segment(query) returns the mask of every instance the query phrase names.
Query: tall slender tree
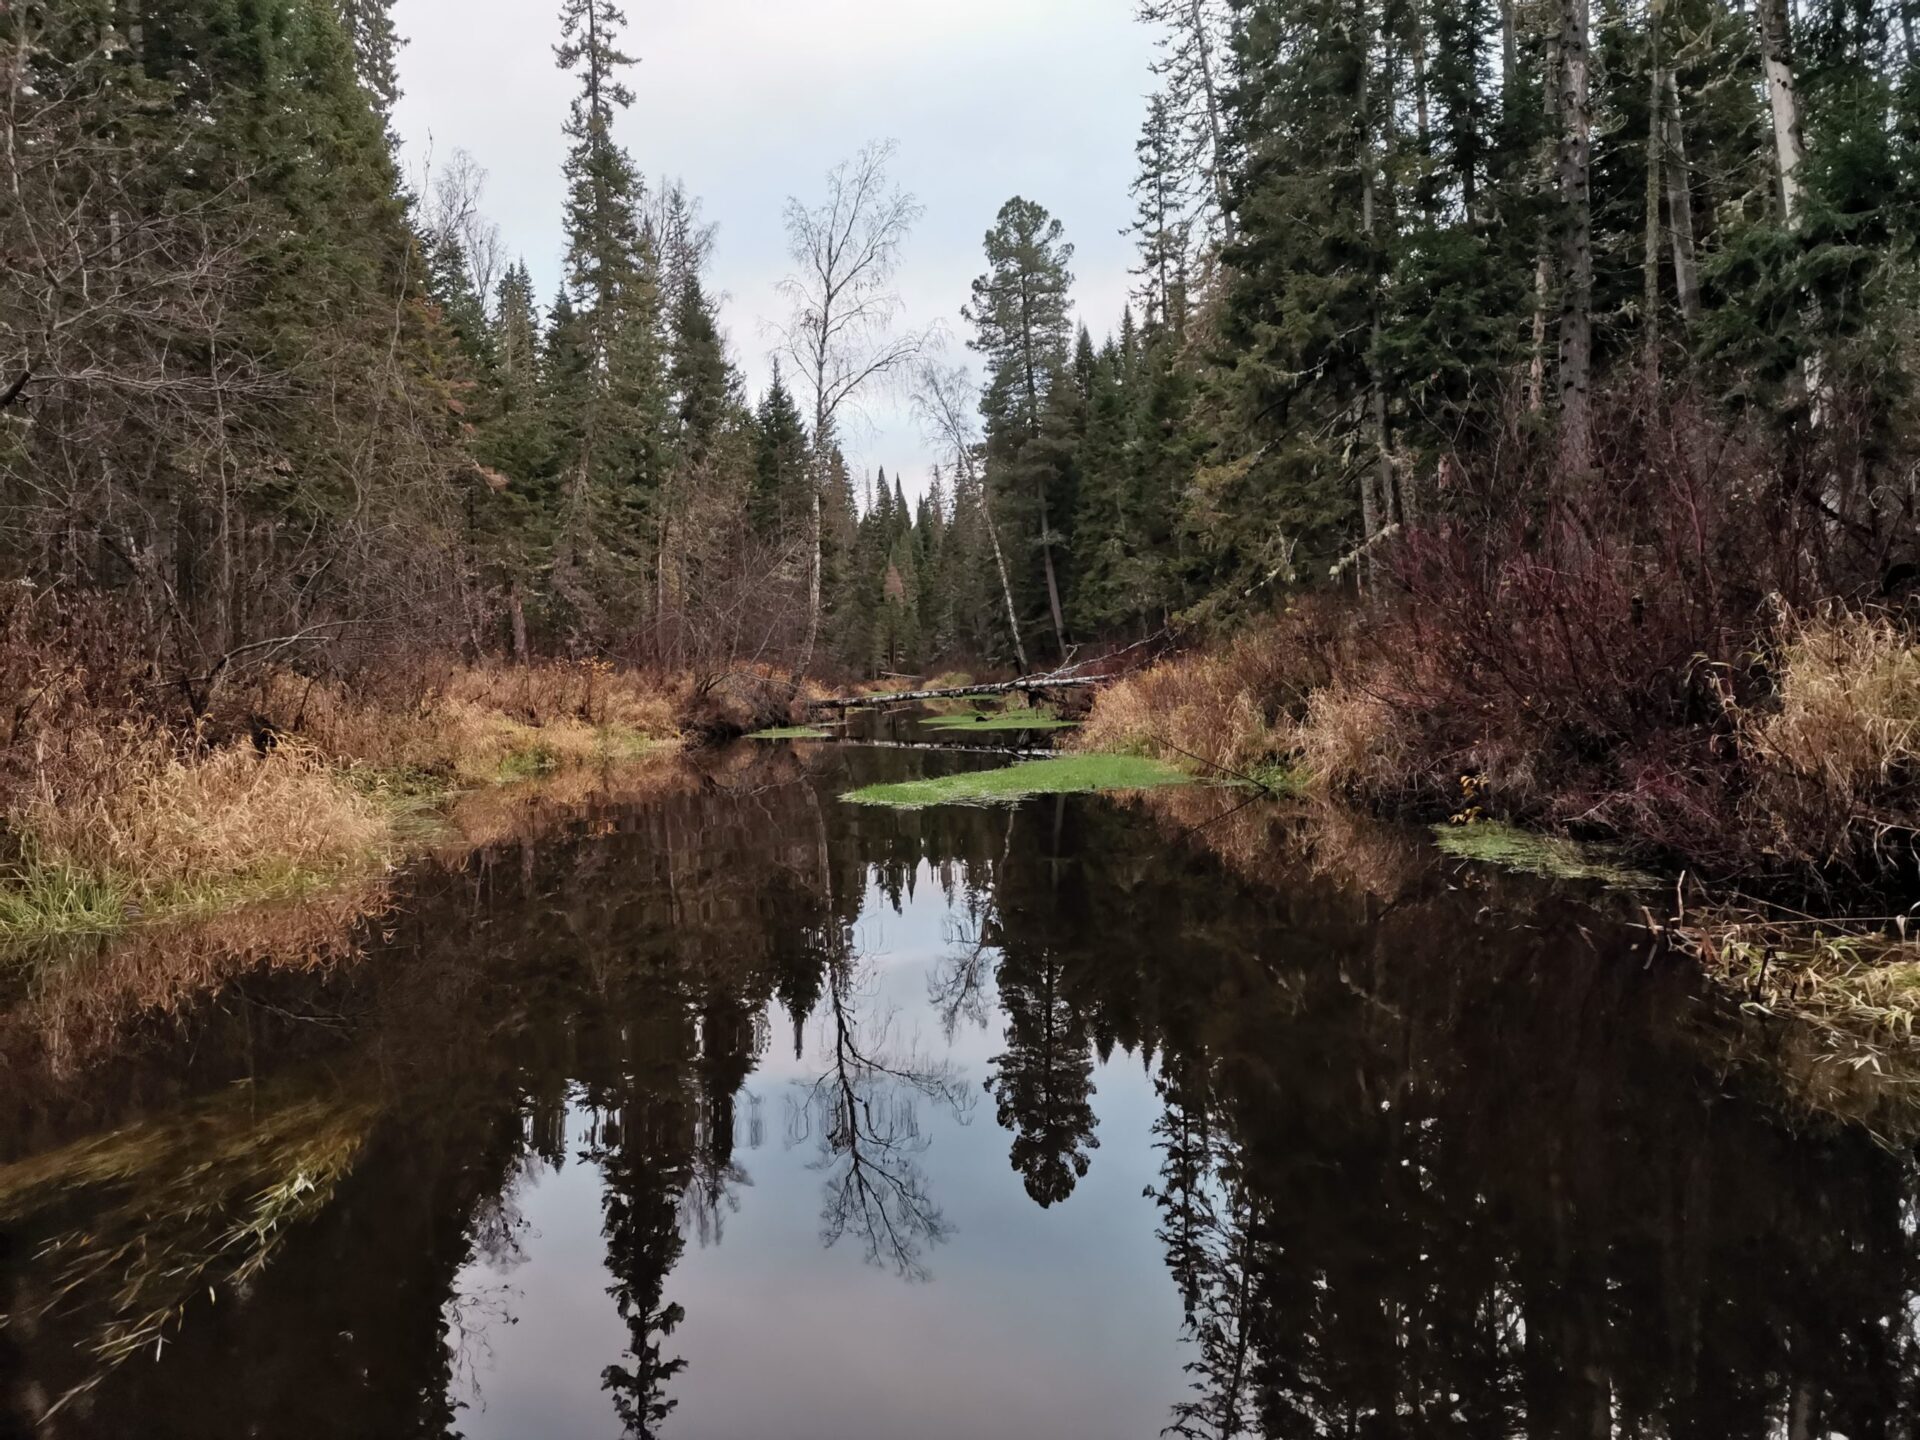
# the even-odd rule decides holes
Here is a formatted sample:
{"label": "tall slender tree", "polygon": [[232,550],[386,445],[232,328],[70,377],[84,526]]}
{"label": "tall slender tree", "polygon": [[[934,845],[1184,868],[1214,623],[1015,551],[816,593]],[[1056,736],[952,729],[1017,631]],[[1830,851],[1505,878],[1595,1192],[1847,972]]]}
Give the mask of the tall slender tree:
{"label": "tall slender tree", "polygon": [[1065,374],[1072,335],[1070,300],[1072,246],[1065,241],[1063,225],[1040,205],[1017,196],[1005,204],[985,240],[988,270],[972,283],[973,300],[963,313],[975,330],[971,346],[985,358],[987,378],[981,406],[987,423],[987,485],[999,497],[1031,507],[1034,547],[1040,561],[1047,609],[1059,653],[1064,657],[1069,644],[1057,555],[1065,549],[1066,536],[1055,528],[1059,481],[1045,429],[1049,402]]}
{"label": "tall slender tree", "polygon": [[812,451],[817,472],[811,494],[807,628],[792,672],[795,685],[812,661],[824,617],[824,507],[838,420],[869,387],[907,368],[922,349],[922,336],[897,330],[902,304],[893,286],[903,247],[922,211],[914,197],[891,183],[887,172],[896,147],[886,142],[870,144],[859,155],[828,172],[826,200],[814,207],[790,197],[785,215],[791,256],[796,268],[782,284],[794,311],[783,335],[783,350],[813,403]]}

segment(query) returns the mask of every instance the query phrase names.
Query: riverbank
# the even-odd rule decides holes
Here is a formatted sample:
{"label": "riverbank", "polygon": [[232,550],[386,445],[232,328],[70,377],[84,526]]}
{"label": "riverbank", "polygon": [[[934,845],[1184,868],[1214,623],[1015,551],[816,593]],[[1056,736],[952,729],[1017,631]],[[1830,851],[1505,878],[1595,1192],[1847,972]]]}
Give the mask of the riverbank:
{"label": "riverbank", "polygon": [[1698,654],[1672,667],[1617,654],[1583,668],[1575,640],[1541,641],[1507,613],[1509,650],[1502,656],[1486,639],[1499,622],[1480,615],[1466,624],[1405,608],[1355,612],[1304,606],[1214,649],[1172,658],[1105,688],[1070,746],[1087,751],[1142,755],[1213,772],[1274,775],[1330,800],[1465,831],[1499,825],[1610,844],[1637,868],[1666,878],[1645,897],[1646,921],[1751,1004],[1795,1012],[1875,1041],[1907,1045],[1920,1007],[1920,948],[1908,937],[1920,795],[1920,642],[1906,617],[1888,609],[1775,616],[1717,655]]}
{"label": "riverbank", "polygon": [[349,685],[283,673],[261,674],[242,695],[182,726],[129,707],[117,713],[57,695],[26,745],[11,746],[0,820],[5,846],[0,862],[0,945],[21,946],[66,936],[112,935],[135,927],[203,918],[255,902],[301,899],[377,876],[417,851],[432,833],[434,809],[459,792],[631,759],[677,743],[687,687],[589,662],[445,667],[401,683]]}
{"label": "riverbank", "polygon": [[1644,666],[1632,674],[1521,655],[1532,638],[1515,625],[1510,668],[1496,679],[1470,639],[1412,611],[1347,611],[1305,606],[1216,648],[1168,659],[1102,690],[1072,746],[1081,750],[1146,755],[1230,773],[1284,772],[1314,789],[1402,815],[1467,824],[1484,818],[1623,844],[1669,865],[1782,893],[1846,895],[1907,886],[1916,873],[1910,838],[1920,826],[1920,637],[1891,610],[1787,616],[1674,667]]}

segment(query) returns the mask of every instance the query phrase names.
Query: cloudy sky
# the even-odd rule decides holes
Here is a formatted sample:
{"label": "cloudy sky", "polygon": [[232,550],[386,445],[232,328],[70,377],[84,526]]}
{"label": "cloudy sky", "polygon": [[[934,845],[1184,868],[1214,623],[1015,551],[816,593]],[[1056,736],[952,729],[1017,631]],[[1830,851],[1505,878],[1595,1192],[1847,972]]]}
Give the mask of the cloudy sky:
{"label": "cloudy sky", "polygon": [[[756,396],[769,372],[770,324],[786,313],[775,287],[789,268],[781,215],[787,196],[818,197],[824,171],[874,138],[897,140],[896,177],[927,209],[907,249],[899,287],[912,325],[947,324],[951,358],[968,359],[959,311],[982,264],[981,239],[1001,204],[1016,193],[1041,202],[1062,219],[1075,246],[1076,302],[1097,336],[1114,327],[1129,288],[1132,149],[1151,79],[1152,35],[1133,19],[1134,0],[626,0],[636,100],[619,134],[645,174],[680,177],[719,228],[714,270],[733,353]],[[485,206],[502,227],[509,255],[525,258],[544,297],[556,289],[562,253],[562,128],[574,82],[553,67],[557,0],[397,0],[396,20],[410,42],[402,57],[403,98],[396,116],[411,173],[464,148],[490,173]],[[933,456],[903,398],[876,395],[847,443],[855,468],[904,472],[910,494],[922,485]]]}

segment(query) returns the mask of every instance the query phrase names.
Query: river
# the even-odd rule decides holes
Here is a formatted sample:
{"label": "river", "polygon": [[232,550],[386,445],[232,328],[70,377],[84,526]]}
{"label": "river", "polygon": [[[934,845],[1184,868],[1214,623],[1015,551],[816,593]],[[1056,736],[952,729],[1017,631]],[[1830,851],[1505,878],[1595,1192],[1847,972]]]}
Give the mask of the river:
{"label": "river", "polygon": [[234,959],[191,957],[185,938],[15,988],[0,1045],[12,1093],[0,1108],[0,1433],[81,1437],[685,1437],[689,1440],[1205,1436],[1908,1436],[1920,1425],[1914,1153],[1808,1104],[1741,1018],[1587,892],[1443,861],[1417,833],[1204,791],[900,812],[844,804],[853,786],[996,762],[990,755],[804,743],[679,762],[641,787],[581,795],[411,872],[343,938],[252,938]]}

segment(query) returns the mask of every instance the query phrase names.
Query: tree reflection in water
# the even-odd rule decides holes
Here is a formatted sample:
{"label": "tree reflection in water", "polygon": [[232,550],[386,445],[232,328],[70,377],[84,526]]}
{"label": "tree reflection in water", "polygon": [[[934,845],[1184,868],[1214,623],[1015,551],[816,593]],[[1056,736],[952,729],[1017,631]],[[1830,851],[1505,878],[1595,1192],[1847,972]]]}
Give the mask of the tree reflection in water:
{"label": "tree reflection in water", "polygon": [[[1575,904],[1541,887],[1423,866],[1420,847],[1346,823],[1335,846],[1271,805],[1235,816],[1228,864],[1198,848],[1229,827],[1186,812],[1166,833],[1102,800],[900,816],[836,804],[847,777],[768,755],[751,774],[716,773],[643,807],[598,811],[536,846],[505,846],[418,886],[373,962],[298,973],[250,970],[131,1050],[122,1068],[65,1081],[19,1032],[0,1031],[15,1138],[0,1137],[1,1297],[34,1325],[0,1325],[0,1431],[37,1425],[52,1397],[88,1387],[57,1419],[63,1436],[124,1436],[170,1416],[175,1434],[453,1435],[490,1341],[513,1316],[531,1187],[563,1163],[589,1166],[621,1358],[601,1378],[626,1433],[650,1436],[675,1423],[693,1346],[689,1246],[753,1243],[728,1217],[786,1196],[751,1191],[739,1141],[756,1130],[752,1076],[791,1041],[802,1076],[783,1095],[803,1218],[818,1201],[820,1240],[903,1279],[925,1279],[938,1246],[1013,1244],[971,1223],[960,1237],[930,1189],[928,1146],[988,1090],[1009,1149],[967,1192],[1005,1187],[1016,1227],[1044,1208],[1090,1206],[1129,1162],[1154,1177],[1135,1243],[1160,1252],[1184,1322],[1189,1389],[1141,1425],[1208,1440],[1230,1437],[1897,1437],[1920,1433],[1920,1266],[1914,1153],[1805,1115],[1733,1062],[1746,1021],[1718,1016]],[[125,1275],[67,1294],[48,1244],[134,1227],[143,1255],[173,1274],[338,1130],[338,1187],[298,1215],[241,1293],[205,1265],[168,1324],[164,1356],[99,1371],[97,1339],[125,1322]],[[945,947],[928,969],[924,1013],[885,1004],[880,966],[852,943],[863,910],[903,904],[931,883],[945,895]],[[132,1123],[188,1095],[243,1097],[230,1124],[145,1129]],[[1098,1067],[1121,1056],[1153,1077],[1152,1117],[1111,1110],[1123,1088]],[[941,1056],[940,1036],[993,1058],[970,1078]],[[203,1185],[209,1155],[234,1175],[232,1197]],[[365,1097],[349,1127],[333,1123],[343,1094]],[[148,1144],[79,1143],[121,1131]],[[229,1150],[274,1173],[233,1170]]]}
{"label": "tree reflection in water", "polygon": [[860,985],[857,960],[845,956],[829,962],[824,1037],[825,1069],[811,1082],[798,1082],[789,1111],[789,1144],[815,1140],[820,1155],[813,1165],[826,1175],[820,1237],[829,1249],[852,1234],[868,1263],[883,1265],[907,1280],[929,1279],[926,1253],[949,1238],[950,1225],[932,1196],[919,1157],[932,1141],[918,1114],[921,1101],[941,1107],[960,1123],[968,1121],[973,1096],[957,1068],[895,1039],[896,1017],[886,1013],[861,1017],[861,1006],[875,1004],[870,988]]}

